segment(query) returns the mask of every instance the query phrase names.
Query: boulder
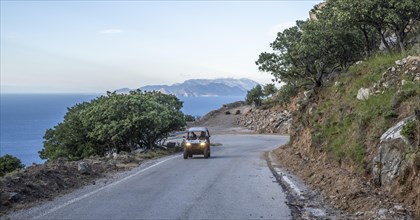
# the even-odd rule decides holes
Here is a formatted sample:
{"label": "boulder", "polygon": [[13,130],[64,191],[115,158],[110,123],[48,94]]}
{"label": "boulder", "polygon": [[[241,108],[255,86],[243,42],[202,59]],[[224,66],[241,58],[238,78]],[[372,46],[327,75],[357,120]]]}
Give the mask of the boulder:
{"label": "boulder", "polygon": [[22,194],[18,192],[11,192],[10,194],[9,192],[9,196],[8,200],[11,201],[16,202],[22,199]]}
{"label": "boulder", "polygon": [[78,171],[80,174],[89,175],[91,172],[90,166],[85,162],[84,161],[79,163],[78,164]]}
{"label": "boulder", "polygon": [[410,120],[414,118],[414,115],[401,121],[394,126],[389,129],[381,136],[380,141],[380,146],[377,155],[374,157],[372,170],[373,178],[374,183],[380,186],[389,187],[395,179],[399,178],[403,178],[403,175],[406,169],[411,166],[410,154],[415,151],[414,147],[410,145],[409,141],[405,137],[401,135],[401,131],[404,125]]}
{"label": "boulder", "polygon": [[408,140],[403,136],[401,134],[402,127],[409,121],[415,118],[413,117],[415,116],[410,116],[397,123],[396,125],[388,129],[380,138],[380,142],[388,141],[398,139],[403,139],[407,144],[408,142]]}
{"label": "boulder", "polygon": [[398,60],[394,62],[396,63],[395,64],[399,66],[403,66],[404,65],[406,61],[404,63],[404,60]]}
{"label": "boulder", "polygon": [[377,185],[386,187],[392,184],[392,181],[400,176],[408,166],[406,156],[409,151],[410,146],[400,139],[399,140],[387,141],[381,144],[379,151],[373,162],[374,163],[373,170],[374,181]]}
{"label": "boulder", "polygon": [[361,88],[358,90],[357,99],[360,100],[368,100],[370,95],[370,89],[368,88]]}

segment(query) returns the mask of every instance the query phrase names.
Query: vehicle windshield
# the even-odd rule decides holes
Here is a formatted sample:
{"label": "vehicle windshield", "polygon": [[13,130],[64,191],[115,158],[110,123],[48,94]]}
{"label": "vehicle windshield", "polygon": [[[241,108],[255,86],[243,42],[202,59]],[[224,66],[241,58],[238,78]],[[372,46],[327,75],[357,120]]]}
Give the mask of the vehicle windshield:
{"label": "vehicle windshield", "polygon": [[203,130],[190,130],[187,134],[187,139],[190,140],[207,140],[208,138],[208,133]]}

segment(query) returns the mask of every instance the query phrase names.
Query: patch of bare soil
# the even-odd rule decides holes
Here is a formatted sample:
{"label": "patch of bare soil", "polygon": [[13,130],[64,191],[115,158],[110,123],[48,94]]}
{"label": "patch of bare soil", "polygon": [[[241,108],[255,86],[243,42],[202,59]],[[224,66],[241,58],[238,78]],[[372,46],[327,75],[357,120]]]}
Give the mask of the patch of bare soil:
{"label": "patch of bare soil", "polygon": [[402,205],[402,201],[391,197],[372,185],[370,180],[351,172],[344,168],[352,165],[344,161],[340,164],[335,160],[331,158],[324,152],[311,144],[311,131],[307,127],[298,132],[299,138],[294,140],[293,146],[289,144],[281,147],[273,151],[273,154],[276,158],[278,163],[287,170],[298,176],[307,184],[313,188],[321,192],[326,201],[335,208],[347,212],[351,218],[364,219],[414,219],[412,208]]}
{"label": "patch of bare soil", "polygon": [[66,161],[61,159],[48,163],[40,165],[33,165],[20,171],[8,174],[4,177],[0,177],[0,216],[4,215],[12,211],[28,208],[45,201],[51,200],[56,197],[70,192],[85,185],[95,184],[95,180],[102,178],[109,178],[116,172],[128,170],[139,165],[148,159],[166,155],[180,151],[178,148],[169,148],[165,150],[150,151],[145,153],[136,153],[119,155],[115,155],[111,158],[98,157],[79,161]]}
{"label": "patch of bare soil", "polygon": [[201,126],[208,127],[212,135],[213,134],[239,133],[250,133],[254,132],[248,129],[243,128],[238,125],[238,121],[239,117],[249,111],[252,108],[241,101],[238,102],[227,104],[220,108],[216,110],[211,111],[199,120],[193,123],[189,124],[189,127],[197,126]]}

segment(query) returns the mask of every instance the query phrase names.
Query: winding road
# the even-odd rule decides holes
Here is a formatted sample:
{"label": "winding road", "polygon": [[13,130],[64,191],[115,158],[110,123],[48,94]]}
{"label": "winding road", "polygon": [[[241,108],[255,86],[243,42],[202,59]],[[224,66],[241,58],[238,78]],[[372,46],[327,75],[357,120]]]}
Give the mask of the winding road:
{"label": "winding road", "polygon": [[126,176],[113,182],[81,194],[69,196],[59,201],[53,201],[39,208],[35,207],[30,211],[14,217],[20,218],[25,217],[41,219],[291,219],[291,212],[286,203],[286,196],[269,169],[263,156],[265,152],[269,151],[287,142],[289,137],[269,135],[215,135],[211,138],[213,143],[220,143],[224,145],[212,147],[211,159],[205,159],[201,156],[195,156],[191,159],[183,160],[181,154],[161,159]]}

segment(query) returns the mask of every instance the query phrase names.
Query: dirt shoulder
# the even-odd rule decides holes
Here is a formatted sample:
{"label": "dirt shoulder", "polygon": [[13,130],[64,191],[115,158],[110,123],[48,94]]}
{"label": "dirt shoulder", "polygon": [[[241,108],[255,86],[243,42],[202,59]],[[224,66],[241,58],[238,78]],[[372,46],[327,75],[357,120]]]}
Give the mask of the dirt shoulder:
{"label": "dirt shoulder", "polygon": [[209,128],[211,134],[237,134],[244,133],[248,134],[251,133],[255,133],[254,131],[246,128],[244,128],[238,125],[238,119],[245,113],[249,111],[251,107],[246,105],[242,102],[238,102],[234,103],[228,104],[216,110],[210,112],[204,116],[199,120],[193,123],[189,124],[190,127],[195,126],[203,126]]}
{"label": "dirt shoulder", "polygon": [[166,149],[156,150],[145,152],[141,152],[126,154],[115,155],[111,158],[99,157],[95,157],[78,161],[70,161],[60,160],[40,165],[33,165],[17,172],[12,173],[0,178],[0,216],[4,215],[17,210],[26,209],[31,207],[53,199],[58,196],[66,194],[76,189],[89,185],[95,185],[97,180],[102,179],[110,179],[118,172],[127,171],[144,163],[153,158],[157,158],[180,152],[180,148],[170,148]]}
{"label": "dirt shoulder", "polygon": [[362,219],[414,219],[413,212],[410,208],[403,205],[398,200],[389,197],[384,193],[372,186],[369,180],[349,172],[333,162],[328,160],[322,153],[318,154],[316,158],[310,158],[303,156],[301,152],[293,147],[287,145],[278,148],[272,152],[276,160],[283,168],[299,177],[309,186],[313,189],[319,191],[327,202],[333,207],[343,211],[353,218]]}

